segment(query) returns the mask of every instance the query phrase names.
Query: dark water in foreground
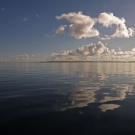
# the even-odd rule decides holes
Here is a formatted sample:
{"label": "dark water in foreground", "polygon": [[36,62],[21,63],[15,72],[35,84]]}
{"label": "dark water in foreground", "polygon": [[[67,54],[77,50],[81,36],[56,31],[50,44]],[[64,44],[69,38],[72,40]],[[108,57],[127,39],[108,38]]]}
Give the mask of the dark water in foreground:
{"label": "dark water in foreground", "polygon": [[10,134],[20,134],[24,135],[28,134],[47,135],[67,135],[65,134],[74,135],[114,135],[118,134],[127,135],[135,135],[135,63],[0,63],[0,131],[0,135]]}

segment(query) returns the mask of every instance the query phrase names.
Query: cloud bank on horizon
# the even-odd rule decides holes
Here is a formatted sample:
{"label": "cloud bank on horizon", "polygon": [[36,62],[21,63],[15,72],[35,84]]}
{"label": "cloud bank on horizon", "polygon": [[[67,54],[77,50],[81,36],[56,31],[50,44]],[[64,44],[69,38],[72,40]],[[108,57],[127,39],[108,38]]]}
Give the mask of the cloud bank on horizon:
{"label": "cloud bank on horizon", "polygon": [[[72,12],[71,12],[67,14],[61,14],[60,16],[56,16],[56,19],[61,20],[61,19],[65,19],[69,22],[70,22],[69,28],[70,30],[70,35],[75,38],[78,39],[86,38],[97,37],[101,39],[101,40],[105,40],[115,38],[129,38],[134,36],[134,29],[133,27],[129,28],[127,28],[126,23],[125,25],[126,21],[124,18],[115,17],[113,13],[108,13],[104,12],[100,14],[97,18],[92,18],[91,16],[85,15],[80,11],[78,13]],[[103,37],[99,36],[102,34],[95,28],[94,29],[95,24],[101,24],[103,27],[110,28],[115,25],[116,27],[116,28],[115,32],[111,35],[104,35]],[[65,25],[61,25],[56,31],[56,34],[60,34],[64,33],[65,29]]]}
{"label": "cloud bank on horizon", "polygon": [[100,58],[100,60],[106,60],[104,59],[114,60],[112,59],[117,60],[129,60],[131,57],[133,61],[134,59],[135,61],[135,48],[134,48],[130,51],[122,51],[119,47],[117,52],[115,49],[109,49],[106,45],[99,41],[97,44],[94,44],[92,43],[88,45],[84,45],[76,49],[76,52],[73,52],[72,48],[71,50],[65,50],[58,53],[52,53],[52,59],[55,60],[91,60],[95,57]]}
{"label": "cloud bank on horizon", "polygon": [[70,60],[74,61],[85,60],[85,61],[90,60],[100,60],[98,61],[107,60],[112,60],[117,61],[122,60],[126,61],[125,60],[129,61],[127,60],[135,61],[135,48],[129,51],[122,51],[122,50],[119,46],[117,51],[114,49],[109,49],[107,46],[107,44],[103,44],[100,40],[97,44],[91,43],[87,45],[82,45],[82,46],[77,48],[75,52],[73,52],[73,49],[69,50],[65,50],[57,53],[53,53],[52,52],[51,57],[48,58],[46,57],[34,55],[23,54],[21,55],[11,56],[11,58],[6,58],[0,57],[0,62],[12,61],[19,62],[42,62],[51,60],[58,61],[63,60],[65,61]]}

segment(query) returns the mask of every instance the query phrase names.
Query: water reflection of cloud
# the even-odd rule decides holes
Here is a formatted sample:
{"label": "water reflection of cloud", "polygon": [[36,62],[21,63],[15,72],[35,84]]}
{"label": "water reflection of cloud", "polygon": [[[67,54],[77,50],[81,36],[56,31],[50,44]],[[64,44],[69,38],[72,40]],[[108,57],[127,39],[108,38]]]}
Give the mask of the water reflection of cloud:
{"label": "water reflection of cloud", "polygon": [[[91,103],[97,102],[101,104],[99,107],[103,109],[104,111],[109,110],[107,109],[112,110],[119,107],[121,105],[109,104],[107,102],[107,105],[101,103],[106,103],[106,102],[118,100],[121,101],[125,99],[128,96],[133,95],[130,93],[134,93],[134,81],[133,81],[135,77],[135,64],[133,63],[61,63],[63,64],[57,63],[53,63],[56,64],[52,66],[53,68],[52,67],[53,72],[60,72],[73,75],[80,79],[75,82],[76,84],[76,89],[71,92],[68,97],[68,98],[71,102],[71,104],[68,104],[60,109],[63,110],[70,108],[73,108],[86,106]],[[129,93],[131,94],[126,94]],[[99,97],[100,94],[100,99]]]}
{"label": "water reflection of cloud", "polygon": [[[37,89],[38,93],[39,91],[39,87],[41,87],[45,90],[48,90],[51,94],[55,92],[54,91],[50,92],[50,88],[54,88],[56,89],[55,94],[57,95],[61,95],[62,97],[66,97],[66,102],[64,98],[58,99],[59,103],[56,102],[57,106],[61,101],[60,110],[64,110],[70,108],[75,108],[80,107],[87,106],[91,103],[106,104],[109,106],[108,102],[114,103],[112,102],[116,100],[122,101],[129,96],[134,96],[135,94],[134,88],[135,72],[135,64],[133,63],[82,63],[71,63],[65,62],[67,63],[36,63],[38,64],[30,63],[17,63],[13,64],[13,62],[10,66],[6,66],[1,63],[0,67],[1,73],[4,77],[4,73],[6,72],[11,74],[11,71],[8,72],[9,67],[13,67],[13,74],[16,75],[19,73],[16,71],[23,71],[24,75],[27,75],[25,80],[24,76],[19,77],[25,81],[29,80],[29,75],[33,80],[32,84],[37,85],[35,82],[40,81],[40,85]],[[41,85],[41,80],[43,84]]]}
{"label": "water reflection of cloud", "polygon": [[98,107],[104,112],[106,112],[108,110],[113,110],[120,107],[120,105],[114,104],[103,104]]}
{"label": "water reflection of cloud", "polygon": [[67,106],[62,108],[62,110],[68,109],[69,108],[73,108],[86,106],[90,103],[91,103],[95,102],[96,98],[95,97],[96,94],[94,93],[100,88],[96,87],[94,88],[93,86],[92,88],[86,89],[79,89],[72,92],[68,99],[71,101],[71,104]]}
{"label": "water reflection of cloud", "polygon": [[114,85],[113,89],[113,93],[114,91],[116,95],[112,97],[113,96],[106,96],[101,100],[98,102],[104,103],[105,102],[117,100],[124,100],[126,97],[126,93],[129,92],[133,92],[134,88],[133,89],[133,85],[123,84],[114,84],[113,87]]}
{"label": "water reflection of cloud", "polygon": [[[97,99],[99,98],[96,98],[97,93],[97,89],[99,93],[100,89],[100,87],[99,86],[94,88],[95,87],[91,87],[88,89],[84,89],[86,88],[82,89],[73,91],[69,97],[69,100],[72,101],[72,104],[67,106],[62,109],[63,110],[71,108],[82,107],[87,106],[88,104],[96,102],[103,103],[110,101],[121,100],[121,101],[125,99],[127,94],[126,93],[135,91],[134,90],[134,89],[133,85],[123,84],[114,84],[112,90],[109,90],[108,93],[102,93],[103,99],[99,100]],[[102,105],[100,105],[99,108],[103,110],[105,112],[107,110],[112,110],[119,107],[121,105],[107,104],[108,105],[104,104]],[[115,96],[112,96],[112,92],[113,94]]]}
{"label": "water reflection of cloud", "polygon": [[[62,62],[64,63],[52,63],[52,71],[55,72],[59,72],[63,73],[72,74],[74,72],[80,72],[78,73],[83,74],[90,73],[103,75],[114,74],[129,74],[134,75],[135,78],[134,72],[135,74],[135,64],[133,63],[97,63],[99,62],[95,63],[91,63],[85,62],[87,63],[83,62],[85,63],[82,62],[78,63],[72,63],[64,62],[66,63]],[[84,74],[83,76],[85,76]]]}

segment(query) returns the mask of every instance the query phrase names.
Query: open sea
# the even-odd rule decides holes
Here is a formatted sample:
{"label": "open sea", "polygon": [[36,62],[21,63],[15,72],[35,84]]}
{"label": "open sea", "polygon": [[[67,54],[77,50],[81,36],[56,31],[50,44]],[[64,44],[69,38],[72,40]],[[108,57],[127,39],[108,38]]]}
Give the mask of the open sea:
{"label": "open sea", "polygon": [[0,135],[12,134],[23,135],[96,135],[135,135],[135,63],[119,63],[77,62],[63,62],[59,63],[0,63]]}

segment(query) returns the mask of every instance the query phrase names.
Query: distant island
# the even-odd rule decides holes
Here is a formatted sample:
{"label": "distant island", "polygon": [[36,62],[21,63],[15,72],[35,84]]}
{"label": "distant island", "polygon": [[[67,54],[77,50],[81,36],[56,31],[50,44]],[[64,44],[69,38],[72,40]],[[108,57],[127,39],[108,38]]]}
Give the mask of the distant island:
{"label": "distant island", "polygon": [[69,61],[71,60],[65,61],[53,61],[49,60],[51,61],[45,61],[35,62],[38,63],[56,63],[69,62],[89,62],[94,63],[92,62],[97,63],[101,62],[99,63],[103,62],[101,63],[105,62],[116,63],[135,63],[135,61],[125,61],[127,60],[123,61],[125,60],[117,61],[83,61],[85,60],[79,61]]}

